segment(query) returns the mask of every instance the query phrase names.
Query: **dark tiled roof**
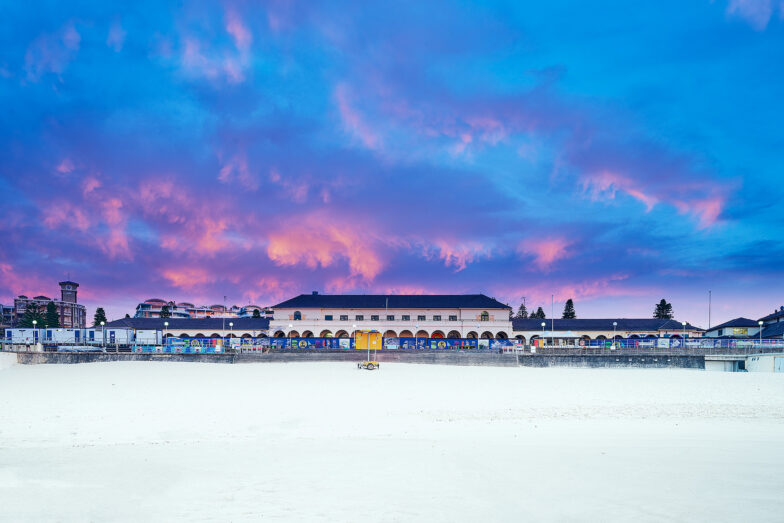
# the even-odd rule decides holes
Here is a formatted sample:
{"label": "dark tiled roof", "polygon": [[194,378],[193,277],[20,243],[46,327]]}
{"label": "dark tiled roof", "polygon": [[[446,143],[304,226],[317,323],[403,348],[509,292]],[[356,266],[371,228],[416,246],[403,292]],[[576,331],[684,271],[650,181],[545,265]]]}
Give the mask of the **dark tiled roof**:
{"label": "dark tiled roof", "polygon": [[224,329],[229,329],[229,322],[233,323],[233,330],[266,330],[269,326],[269,319],[264,318],[153,318],[124,318],[106,323],[107,328],[129,327],[139,330],[164,330],[164,322],[169,321],[168,330],[209,330],[214,331]]}
{"label": "dark tiled roof", "polygon": [[768,325],[764,328],[762,332],[762,338],[779,338],[784,336],[784,322],[779,322]]}
{"label": "dark tiled roof", "polygon": [[[651,319],[629,319],[625,318],[593,319],[533,319],[529,318],[525,319],[514,318],[513,323],[513,331],[536,331],[542,329],[541,323],[546,322],[545,330],[549,331],[552,327],[555,331],[613,331],[613,322],[617,322],[617,331],[647,331],[670,330],[682,330],[683,326],[679,321],[673,320]],[[686,330],[702,330],[687,323]]]}
{"label": "dark tiled roof", "polygon": [[711,332],[719,329],[733,327],[757,327],[758,325],[757,321],[742,317],[737,318],[715,326],[710,328],[707,332]]}
{"label": "dark tiled roof", "polygon": [[764,317],[760,318],[760,320],[765,321],[775,320],[775,319],[784,317],[784,306],[781,307],[781,308],[775,311],[771,314]]}
{"label": "dark tiled roof", "polygon": [[454,295],[338,295],[302,294],[296,297],[275,305],[273,308],[293,308],[297,309],[320,308],[328,308],[339,309],[343,308],[366,309],[436,309],[440,308],[509,309],[509,306],[482,294]]}

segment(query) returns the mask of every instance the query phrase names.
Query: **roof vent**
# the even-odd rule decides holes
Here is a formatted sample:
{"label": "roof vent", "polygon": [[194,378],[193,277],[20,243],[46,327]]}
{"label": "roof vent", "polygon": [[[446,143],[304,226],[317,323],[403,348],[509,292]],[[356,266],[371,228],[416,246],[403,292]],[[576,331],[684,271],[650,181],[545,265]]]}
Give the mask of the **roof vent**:
{"label": "roof vent", "polygon": [[312,291],[312,295],[318,295],[318,291]]}

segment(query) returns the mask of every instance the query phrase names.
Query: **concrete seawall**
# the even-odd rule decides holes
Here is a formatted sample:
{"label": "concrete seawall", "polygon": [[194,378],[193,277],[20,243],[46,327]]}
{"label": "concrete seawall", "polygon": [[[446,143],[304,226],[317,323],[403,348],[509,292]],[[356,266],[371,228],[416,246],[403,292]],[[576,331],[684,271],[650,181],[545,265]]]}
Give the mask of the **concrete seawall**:
{"label": "concrete seawall", "polygon": [[[632,367],[705,369],[705,360],[704,356],[620,355],[523,355],[477,352],[407,351],[384,351],[370,356],[383,363],[398,362],[402,363],[471,366],[524,367]],[[297,352],[280,351],[263,354],[158,354],[122,353],[19,352],[16,360],[22,364],[68,364],[121,361],[195,362],[208,363],[286,363],[309,362],[359,362],[366,358],[366,353],[360,351],[354,352],[301,351]]]}
{"label": "concrete seawall", "polygon": [[705,369],[705,356],[686,356],[670,355],[666,356],[656,355],[631,355],[627,356],[617,355],[598,355],[590,356],[568,355],[559,356],[551,355],[522,355],[518,357],[520,366],[533,367],[589,367],[593,368],[610,367],[670,368]]}

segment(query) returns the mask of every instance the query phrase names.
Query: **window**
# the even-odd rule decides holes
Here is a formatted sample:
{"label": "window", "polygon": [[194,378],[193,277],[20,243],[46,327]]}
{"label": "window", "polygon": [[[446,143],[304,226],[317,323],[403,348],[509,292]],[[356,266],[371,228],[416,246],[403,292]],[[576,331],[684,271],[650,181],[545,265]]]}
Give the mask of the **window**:
{"label": "window", "polygon": [[457,321],[458,319],[457,315],[450,315],[449,317],[449,321]]}
{"label": "window", "polygon": [[300,320],[302,319],[302,315],[300,311],[296,311],[293,316],[293,320]]}
{"label": "window", "polygon": [[489,321],[489,314],[487,311],[483,311],[485,312],[482,312],[480,317],[480,321]]}
{"label": "window", "polygon": [[364,319],[364,315],[356,315],[355,318],[356,321],[363,321]]}
{"label": "window", "polygon": [[433,321],[441,321],[441,316],[439,315],[434,315],[433,317]]}
{"label": "window", "polygon": [[402,315],[402,321],[410,321],[410,315]]}
{"label": "window", "polygon": [[423,315],[418,315],[417,317],[417,321],[425,321],[426,317]]}
{"label": "window", "polygon": [[395,316],[393,315],[387,315],[386,318],[387,321],[393,321],[395,320]]}
{"label": "window", "polygon": [[340,321],[348,321],[349,318],[348,315],[340,315]]}
{"label": "window", "polygon": [[371,321],[379,321],[379,315],[371,315]]}
{"label": "window", "polygon": [[332,321],[333,319],[333,315],[325,315],[324,318],[325,321]]}

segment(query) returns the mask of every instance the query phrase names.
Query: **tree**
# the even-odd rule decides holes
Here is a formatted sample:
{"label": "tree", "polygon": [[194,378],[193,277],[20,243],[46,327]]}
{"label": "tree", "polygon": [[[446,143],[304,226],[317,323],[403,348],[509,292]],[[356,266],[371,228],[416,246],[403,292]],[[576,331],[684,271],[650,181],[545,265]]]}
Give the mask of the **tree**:
{"label": "tree", "polygon": [[537,310],[532,317],[535,318],[542,319],[546,319],[546,315],[542,307],[540,305]]}
{"label": "tree", "polygon": [[160,318],[169,318],[171,317],[171,313],[168,305],[164,305],[161,310],[160,314]]}
{"label": "tree", "polygon": [[562,319],[576,319],[576,314],[573,302],[571,298],[567,300],[564,309]]}
{"label": "tree", "polygon": [[129,314],[127,313],[126,312],[125,317],[126,319],[130,319],[131,318]]}
{"label": "tree", "polygon": [[33,323],[34,319],[37,322],[36,327],[43,327],[44,317],[40,312],[37,305],[31,303],[26,306],[25,312],[19,321],[19,327],[24,328],[33,328]]}
{"label": "tree", "polygon": [[253,318],[261,318],[261,315],[259,310],[258,309],[254,309],[252,315]]}
{"label": "tree", "polygon": [[93,326],[100,326],[101,322],[106,322],[108,321],[106,317],[104,309],[100,307],[99,306],[96,310],[94,317]]}
{"label": "tree", "polygon": [[526,307],[524,303],[522,303],[518,309],[516,316],[516,318],[521,318],[523,319],[528,318],[528,312]]}
{"label": "tree", "polygon": [[56,328],[60,327],[59,318],[59,313],[56,306],[52,300],[46,305],[46,310],[44,322],[47,328]]}
{"label": "tree", "polygon": [[672,319],[674,315],[673,314],[673,309],[672,304],[668,303],[664,298],[656,305],[653,317],[657,319]]}

